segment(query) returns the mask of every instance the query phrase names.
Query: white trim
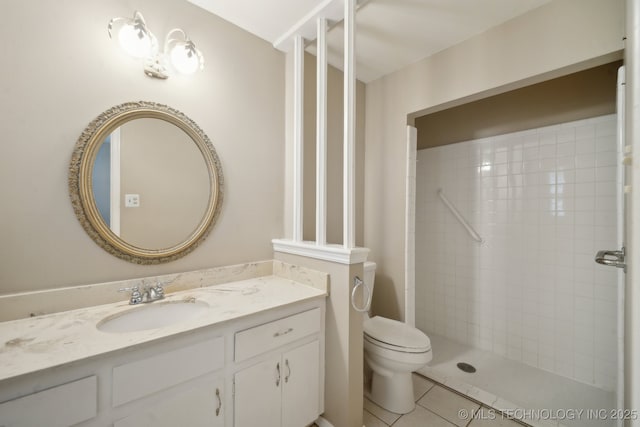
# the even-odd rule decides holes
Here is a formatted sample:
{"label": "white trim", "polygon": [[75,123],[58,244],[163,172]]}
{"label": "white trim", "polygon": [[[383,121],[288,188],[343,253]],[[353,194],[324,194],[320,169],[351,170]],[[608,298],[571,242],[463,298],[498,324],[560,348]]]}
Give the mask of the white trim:
{"label": "white trim", "polygon": [[294,139],[293,154],[293,237],[294,241],[301,241],[303,234],[303,168],[304,154],[303,147],[304,139],[303,129],[304,81],[304,42],[301,36],[295,36],[294,41],[294,98],[293,113],[294,117],[293,124]]}
{"label": "white trim", "polygon": [[[617,93],[617,133],[617,189],[616,193],[617,211],[617,249],[625,246],[625,198],[624,194],[625,178],[625,168],[623,159],[625,155],[625,67],[621,66],[618,70]],[[624,409],[624,369],[625,357],[624,353],[625,307],[625,281],[626,275],[622,269],[617,269],[617,356],[617,364],[616,409]],[[617,420],[617,427],[623,427],[623,420]]]}
{"label": "white trim", "polygon": [[355,247],[355,122],[355,34],[355,0],[344,0],[344,129],[344,135],[343,142],[344,146],[343,183],[343,246],[348,249]]}
{"label": "white trim", "polygon": [[272,242],[274,252],[286,253],[343,264],[354,264],[366,262],[369,252],[369,248],[345,248],[341,245],[332,245],[318,246],[313,242],[296,242],[291,240],[281,239],[273,239]]}
{"label": "white trim", "polygon": [[273,42],[273,46],[277,49],[286,52],[290,50],[295,36],[299,36],[311,41],[316,34],[316,28],[315,24],[318,17],[323,17],[331,21],[339,21],[342,17],[342,2],[338,0],[324,0],[308,13],[304,16],[286,32]]}
{"label": "white trim", "polygon": [[118,128],[111,133],[110,150],[110,222],[109,226],[111,230],[116,236],[120,236],[120,227],[121,223],[120,210],[121,205],[120,201],[121,185],[120,173],[121,157],[121,135],[120,128]]}
{"label": "white trim", "polygon": [[405,186],[406,190],[405,221],[405,318],[405,323],[415,327],[415,227],[416,195],[416,172],[417,150],[417,128],[411,126],[407,126],[406,165],[406,182]]}
{"label": "white trim", "polygon": [[[640,221],[634,221],[640,214],[640,172],[637,165],[637,159],[640,155],[640,20],[640,2],[633,0],[626,0],[626,18],[625,73],[626,85],[625,134],[626,144],[631,146],[633,161],[633,166],[628,168],[628,183],[631,192],[627,196],[627,271],[625,295],[625,306],[627,310],[625,314],[625,409],[640,409],[640,256],[635,252],[640,251]],[[635,427],[640,426],[640,420],[631,420],[626,423]]]}
{"label": "white trim", "polygon": [[326,42],[327,20],[323,18],[318,18],[317,23],[317,96],[316,119],[316,245],[326,245],[327,207],[327,190],[326,188],[327,178],[326,174],[327,168],[327,71]]}
{"label": "white trim", "polygon": [[330,422],[321,416],[315,421],[315,424],[319,427],[335,427]]}

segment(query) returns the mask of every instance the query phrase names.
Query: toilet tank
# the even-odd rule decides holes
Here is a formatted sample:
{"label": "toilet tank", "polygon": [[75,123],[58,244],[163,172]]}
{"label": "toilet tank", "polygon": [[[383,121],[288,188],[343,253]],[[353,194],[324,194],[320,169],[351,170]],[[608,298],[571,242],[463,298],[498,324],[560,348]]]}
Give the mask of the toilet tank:
{"label": "toilet tank", "polygon": [[373,293],[375,282],[375,277],[376,263],[372,262],[364,262],[364,269],[363,274],[364,278],[363,279],[365,283],[369,288],[372,294]]}

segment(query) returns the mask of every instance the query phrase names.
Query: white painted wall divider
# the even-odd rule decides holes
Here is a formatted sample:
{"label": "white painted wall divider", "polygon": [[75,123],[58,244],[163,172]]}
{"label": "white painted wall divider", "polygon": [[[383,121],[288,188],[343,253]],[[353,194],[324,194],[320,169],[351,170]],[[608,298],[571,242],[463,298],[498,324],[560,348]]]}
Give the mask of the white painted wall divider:
{"label": "white painted wall divider", "polygon": [[343,246],[347,249],[355,248],[355,83],[355,8],[356,4],[355,0],[344,0],[344,7],[344,123],[344,135],[343,142],[344,146],[343,197]]}
{"label": "white painted wall divider", "polygon": [[311,10],[279,38],[274,41],[273,46],[278,49],[284,52],[289,52],[292,46],[295,36],[300,36],[305,40],[312,40],[316,35],[316,18],[324,18],[332,22],[339,22],[343,17],[343,9],[342,0],[322,0]]}
{"label": "white painted wall divider", "polygon": [[295,36],[294,41],[294,100],[293,111],[294,119],[293,123],[294,131],[294,148],[293,146],[294,164],[293,169],[294,173],[293,194],[293,240],[297,242],[302,241],[303,231],[303,225],[302,221],[303,213],[303,165],[304,153],[303,149],[304,143],[303,122],[304,84],[304,39],[300,36]]}
{"label": "white painted wall divider", "polygon": [[327,165],[327,72],[326,42],[327,22],[326,18],[318,18],[317,21],[317,96],[316,119],[316,244],[320,246],[326,245],[327,203],[326,175]]}
{"label": "white painted wall divider", "polygon": [[[287,51],[293,43],[294,70],[293,77],[293,163],[293,231],[291,240],[277,239],[273,240],[274,250],[331,260],[342,263],[357,263],[366,260],[368,249],[355,247],[355,112],[356,90],[355,63],[355,28],[356,0],[325,0],[309,13],[274,43],[275,48]],[[327,42],[328,20],[337,21],[342,19],[344,23],[344,79],[343,158],[343,241],[341,245],[331,245],[327,243],[327,69]],[[304,155],[303,151],[304,57],[304,45],[314,37],[313,28],[317,39],[316,172],[316,235],[315,242],[303,242],[303,167]]]}
{"label": "white painted wall divider", "polygon": [[415,248],[416,212],[416,181],[417,159],[417,128],[407,125],[406,179],[405,190],[406,194],[405,201],[405,307],[405,315],[404,322],[415,327],[415,275],[416,271],[415,264],[415,258],[416,252]]}

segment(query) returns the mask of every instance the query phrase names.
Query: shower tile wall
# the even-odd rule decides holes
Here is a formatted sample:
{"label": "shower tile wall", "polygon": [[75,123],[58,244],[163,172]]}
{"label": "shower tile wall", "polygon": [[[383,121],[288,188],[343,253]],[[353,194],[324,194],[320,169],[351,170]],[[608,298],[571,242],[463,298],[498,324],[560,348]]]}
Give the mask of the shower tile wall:
{"label": "shower tile wall", "polygon": [[[530,365],[609,390],[614,390],[616,382],[616,269],[595,264],[593,260],[597,249],[616,249],[616,117],[611,115],[418,151],[416,183],[416,325],[428,333],[435,333]],[[436,195],[439,187],[485,240],[482,244],[475,242]]]}

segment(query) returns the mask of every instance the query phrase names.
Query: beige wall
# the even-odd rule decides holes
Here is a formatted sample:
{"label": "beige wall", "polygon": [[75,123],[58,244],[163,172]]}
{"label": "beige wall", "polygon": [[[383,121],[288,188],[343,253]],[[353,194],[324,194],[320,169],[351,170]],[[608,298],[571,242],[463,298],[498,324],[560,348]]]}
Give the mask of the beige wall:
{"label": "beige wall", "polygon": [[[1,28],[3,66],[0,70],[0,126],[4,150],[0,160],[0,193],[3,199],[0,220],[0,293],[52,288],[169,273],[271,258],[271,239],[283,236],[284,129],[285,57],[266,42],[184,1],[120,0],[106,1],[82,0],[31,2],[8,0],[3,3],[3,24]],[[108,254],[89,238],[74,215],[67,189],[68,166],[75,142],[88,123],[107,108],[124,102],[144,100],[167,104],[191,117],[211,139],[221,160],[225,179],[224,205],[218,222],[206,241],[192,253],[177,261],[157,266],[140,266],[128,263]],[[140,64],[119,51],[107,35],[107,22],[115,16],[133,16],[134,10],[140,10],[159,40],[173,27],[183,27],[202,51],[206,61],[204,70],[190,78],[177,76],[164,81],[145,77]]]}
{"label": "beige wall", "polygon": [[604,64],[620,58],[624,24],[624,2],[620,0],[553,0],[552,2],[406,68],[367,84],[366,92],[365,203],[365,245],[371,249],[370,258],[378,263],[373,310],[378,314],[394,318],[404,318],[404,271],[406,126],[409,118],[440,110],[595,66]]}

